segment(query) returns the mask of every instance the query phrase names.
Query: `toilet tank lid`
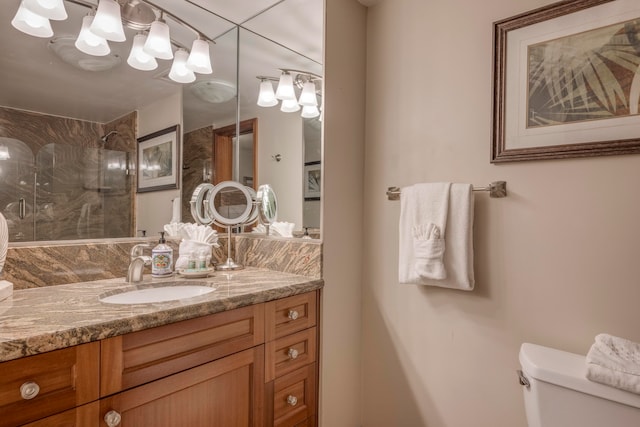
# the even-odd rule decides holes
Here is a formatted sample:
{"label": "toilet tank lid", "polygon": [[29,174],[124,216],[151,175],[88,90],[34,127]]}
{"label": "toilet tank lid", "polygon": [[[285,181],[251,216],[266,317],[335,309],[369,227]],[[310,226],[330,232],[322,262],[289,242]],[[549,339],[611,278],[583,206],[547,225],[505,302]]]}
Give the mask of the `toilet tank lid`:
{"label": "toilet tank lid", "polygon": [[640,409],[640,395],[591,381],[586,378],[586,360],[585,356],[580,355],[529,343],[523,343],[520,349],[519,358],[524,374],[532,378],[606,399],[635,407]]}

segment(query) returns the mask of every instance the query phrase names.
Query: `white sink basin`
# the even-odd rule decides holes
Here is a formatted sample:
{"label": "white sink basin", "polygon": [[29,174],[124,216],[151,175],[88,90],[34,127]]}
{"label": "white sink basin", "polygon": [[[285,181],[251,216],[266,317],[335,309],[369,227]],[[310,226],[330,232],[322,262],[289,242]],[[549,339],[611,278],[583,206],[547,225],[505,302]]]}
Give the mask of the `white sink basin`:
{"label": "white sink basin", "polygon": [[207,294],[215,290],[213,287],[198,285],[180,285],[176,286],[163,286],[134,290],[106,296],[99,298],[101,302],[113,304],[138,304],[164,302],[190,298]]}

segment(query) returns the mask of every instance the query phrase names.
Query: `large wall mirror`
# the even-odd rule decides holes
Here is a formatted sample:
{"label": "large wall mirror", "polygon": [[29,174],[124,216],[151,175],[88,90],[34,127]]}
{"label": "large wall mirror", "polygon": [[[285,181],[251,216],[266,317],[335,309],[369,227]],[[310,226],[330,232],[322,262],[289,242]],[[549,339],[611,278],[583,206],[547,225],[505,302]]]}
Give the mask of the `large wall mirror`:
{"label": "large wall mirror", "polygon": [[[321,165],[320,152],[309,135],[318,136],[322,117],[302,118],[300,112],[284,113],[279,107],[258,107],[259,75],[278,79],[283,68],[322,77],[323,0],[245,0],[221,3],[208,0],[152,0],[147,4],[166,11],[163,18],[170,27],[173,53],[182,47],[189,51],[198,32],[208,43],[214,73],[197,75],[193,83],[177,83],[169,77],[172,60],[157,60],[158,68],[147,71],[134,70],[127,62],[138,29],[125,26],[126,42],[109,42],[110,53],[102,56],[86,55],[74,46],[84,18],[98,5],[98,0],[64,0],[68,19],[51,22],[53,37],[34,37],[18,31],[11,24],[22,1],[7,0],[0,3],[0,36],[7,42],[0,44],[0,67],[4,72],[0,84],[0,210],[8,219],[12,242],[135,237],[145,230],[150,236],[172,218],[172,206],[167,202],[182,195],[183,208],[186,203],[184,193],[201,182],[213,182],[216,174],[214,134],[224,128],[237,130],[229,139],[231,178],[254,188],[268,182],[279,196],[279,220],[296,223],[296,228],[319,227],[319,192],[310,196],[306,185],[308,164]],[[136,192],[138,138],[178,123],[182,140],[180,185],[176,190],[140,194]],[[132,11],[141,0],[118,0],[125,19],[136,24]],[[316,80],[317,96],[321,104],[322,80]],[[192,221],[189,213],[182,209],[183,222]],[[253,123],[249,131],[240,124]]]}

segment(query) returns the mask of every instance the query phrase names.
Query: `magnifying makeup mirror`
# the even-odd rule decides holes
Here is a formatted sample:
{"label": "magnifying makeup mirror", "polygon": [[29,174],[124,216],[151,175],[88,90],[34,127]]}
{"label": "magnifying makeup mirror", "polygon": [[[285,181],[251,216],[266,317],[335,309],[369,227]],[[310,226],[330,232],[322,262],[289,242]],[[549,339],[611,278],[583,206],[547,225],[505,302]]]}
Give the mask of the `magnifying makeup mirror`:
{"label": "magnifying makeup mirror", "polygon": [[264,225],[266,230],[266,235],[269,235],[269,228],[277,219],[277,200],[274,190],[267,184],[263,184],[258,189],[256,197],[257,211],[260,223]]}

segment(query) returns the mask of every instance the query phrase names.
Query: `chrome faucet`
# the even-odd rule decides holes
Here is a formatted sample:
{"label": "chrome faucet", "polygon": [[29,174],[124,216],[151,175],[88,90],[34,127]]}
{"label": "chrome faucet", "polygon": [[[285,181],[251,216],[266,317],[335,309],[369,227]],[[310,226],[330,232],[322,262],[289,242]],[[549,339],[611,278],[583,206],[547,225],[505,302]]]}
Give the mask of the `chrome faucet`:
{"label": "chrome faucet", "polygon": [[150,265],[152,261],[151,257],[143,255],[143,251],[145,247],[150,247],[150,244],[139,244],[134,246],[131,250],[130,257],[130,263],[128,268],[127,279],[126,278],[127,283],[138,283],[142,281],[143,275],[144,265]]}

